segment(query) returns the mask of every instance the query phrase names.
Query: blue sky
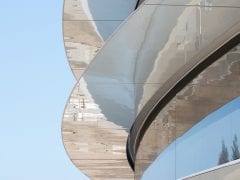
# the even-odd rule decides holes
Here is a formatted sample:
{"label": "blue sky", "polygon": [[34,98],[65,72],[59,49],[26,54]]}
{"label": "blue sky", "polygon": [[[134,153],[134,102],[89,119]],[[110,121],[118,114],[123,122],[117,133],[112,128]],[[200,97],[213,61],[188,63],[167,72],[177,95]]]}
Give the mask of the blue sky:
{"label": "blue sky", "polygon": [[1,121],[0,130],[0,179],[9,180],[54,180],[81,180],[85,179],[78,169],[73,165],[66,155],[61,138],[61,122],[63,110],[69,95],[75,83],[75,81],[68,65],[64,49],[62,33],[62,11],[63,1],[55,0],[43,0],[37,1],[25,0],[19,1],[1,1],[0,10],[0,47],[1,51],[0,56],[0,78],[1,86],[0,101],[1,99],[0,108]]}

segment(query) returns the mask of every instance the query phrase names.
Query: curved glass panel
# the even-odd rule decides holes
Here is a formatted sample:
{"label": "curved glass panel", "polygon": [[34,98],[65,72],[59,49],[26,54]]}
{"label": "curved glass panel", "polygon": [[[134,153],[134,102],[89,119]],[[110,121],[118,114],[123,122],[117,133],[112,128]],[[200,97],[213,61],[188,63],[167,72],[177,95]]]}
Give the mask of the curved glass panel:
{"label": "curved glass panel", "polygon": [[126,18],[129,14],[133,11],[136,4],[136,0],[74,0],[65,0],[64,5],[63,27],[64,33],[64,37],[65,47],[69,62],[76,79],[79,79],[81,75],[87,66],[102,46],[104,42],[113,32]]}
{"label": "curved glass panel", "polygon": [[[109,86],[99,86],[98,88],[102,89],[102,94],[96,94],[94,88],[90,86],[88,87],[84,79],[81,79],[74,88],[72,92],[65,110],[62,127],[62,132],[65,148],[72,162],[81,170],[92,179],[133,179],[133,174],[126,161],[125,152],[125,143],[127,136],[126,128],[128,128],[128,121],[121,117],[121,113],[126,114],[124,109],[120,111],[115,121],[120,121],[124,128],[106,120],[104,113],[101,107],[110,104],[107,101],[99,107],[98,101],[103,102],[103,98],[107,96],[104,89],[112,88]],[[103,43],[113,32],[119,25],[134,9],[136,4],[136,0],[65,0],[64,7],[64,13],[63,22],[65,47],[70,65],[76,78],[79,79],[82,74],[101,46],[102,47]],[[88,89],[94,92],[95,97],[92,97]]]}
{"label": "curved glass panel", "polygon": [[[235,28],[239,26],[239,20],[240,13],[239,9],[230,7],[224,8],[214,7],[215,0],[210,8],[200,7],[196,5],[186,6],[143,5],[124,22],[98,53],[81,78],[73,91],[66,109],[63,122],[63,138],[67,152],[74,163],[88,175],[92,178],[101,179],[107,178],[114,179],[132,179],[133,175],[126,158],[125,149],[128,132],[135,118],[156,91],[180,70],[184,67],[191,68],[208,55],[226,42],[236,33]],[[70,23],[74,22],[78,23],[87,22],[86,19],[78,19],[74,16]],[[168,84],[169,88],[180,78],[178,77]],[[90,37],[85,39],[84,36],[77,36],[79,39],[90,40]],[[79,4],[71,6],[71,8],[79,7]],[[66,39],[75,39],[70,35]],[[79,10],[76,15],[82,14]],[[70,17],[66,13],[66,19]],[[70,30],[77,30],[74,27]]]}
{"label": "curved glass panel", "polygon": [[[169,180],[182,179],[186,176],[221,165],[240,158],[240,129],[239,131],[240,99],[240,44],[198,75],[195,79],[180,91],[159,113],[146,132],[141,142],[137,153],[136,162],[136,179],[158,179]],[[233,171],[229,170],[229,174]]]}
{"label": "curved glass panel", "polygon": [[[93,87],[86,83],[85,79],[81,78],[70,98],[68,105],[67,105],[62,126],[62,132],[65,148],[70,158],[76,166],[92,179],[133,179],[133,173],[127,162],[126,155],[126,140],[128,135],[127,131],[129,128],[129,122],[132,118],[133,107],[129,101],[131,94],[129,91],[129,96],[120,96],[122,89],[129,87],[125,86],[120,86],[109,84],[99,84]],[[116,96],[120,97],[117,102],[112,102],[112,98]],[[112,92],[108,92],[111,88]]]}
{"label": "curved glass panel", "polygon": [[180,179],[184,180],[214,180],[212,179],[221,180],[237,180],[240,176],[240,165],[239,160],[237,160],[230,163],[228,163],[224,165],[219,166],[215,168],[212,168],[206,171],[202,171],[202,172],[186,177]]}
{"label": "curved glass panel", "polygon": [[143,4],[148,5],[154,5],[158,4],[165,5],[183,5],[187,6],[192,5],[197,5],[205,7],[210,7],[214,5],[214,6],[227,7],[234,7],[239,8],[240,6],[240,2],[235,0],[222,0],[218,1],[212,0],[199,0],[201,1],[195,0],[196,1],[188,0],[180,0],[182,1],[176,0],[149,0]]}
{"label": "curved glass panel", "polygon": [[[182,68],[188,65],[192,66],[197,63],[203,58],[224,43],[232,34],[227,34],[234,26],[239,25],[239,21],[240,12],[238,8],[220,8],[214,6],[215,1],[213,1],[212,8],[208,8],[196,6],[173,6],[151,5],[142,5],[121,27],[102,49],[97,55],[94,61],[89,67],[84,76],[88,84],[110,83],[131,85],[134,93],[132,100],[134,103],[135,116],[138,114],[152,95],[175,74]],[[173,80],[168,87],[175,83]],[[222,23],[218,23],[219,19]],[[128,91],[122,93],[128,93]]]}

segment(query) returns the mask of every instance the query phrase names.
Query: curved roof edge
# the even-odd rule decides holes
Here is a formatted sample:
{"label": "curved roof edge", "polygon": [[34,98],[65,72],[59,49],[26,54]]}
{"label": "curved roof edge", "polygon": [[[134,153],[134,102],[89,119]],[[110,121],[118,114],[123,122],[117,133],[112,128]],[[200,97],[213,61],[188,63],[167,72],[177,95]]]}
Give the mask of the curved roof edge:
{"label": "curved roof edge", "polygon": [[[135,158],[141,141],[146,131],[161,109],[165,107],[175,95],[177,93],[182,89],[192,80],[205,69],[225,54],[235,46],[240,43],[240,24],[238,24],[232,28],[226,33],[224,34],[225,40],[219,46],[219,44],[207,54],[202,54],[196,57],[195,57],[197,61],[187,63],[184,67],[179,70],[175,75],[160,88],[158,90],[150,99],[143,108],[135,120],[130,131],[127,142],[127,148],[126,148],[129,164],[134,171],[135,167]],[[210,45],[212,47],[208,48],[215,47]]]}

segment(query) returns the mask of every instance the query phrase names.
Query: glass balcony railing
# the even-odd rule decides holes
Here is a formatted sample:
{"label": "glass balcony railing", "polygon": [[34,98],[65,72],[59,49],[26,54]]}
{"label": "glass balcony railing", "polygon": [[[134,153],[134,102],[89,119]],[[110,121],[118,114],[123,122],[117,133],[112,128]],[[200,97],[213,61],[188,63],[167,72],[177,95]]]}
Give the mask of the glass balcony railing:
{"label": "glass balcony railing", "polygon": [[79,79],[82,74],[97,52],[103,45],[105,41],[113,32],[134,10],[137,0],[100,0],[65,0],[64,3],[63,26],[63,32],[66,52],[70,66],[74,74],[76,79]]}
{"label": "glass balcony railing", "polygon": [[[145,118],[160,99],[187,73],[208,57],[217,49],[233,38],[239,32],[240,22],[239,0],[220,0],[189,0],[180,5],[178,1],[154,1],[150,0],[143,3],[113,34],[97,54],[79,81],[74,91],[72,96],[76,97],[73,101],[79,105],[75,106],[70,105],[66,107],[73,112],[75,119],[71,124],[78,124],[80,130],[73,135],[78,139],[77,143],[81,145],[79,150],[72,153],[72,159],[80,159],[83,161],[77,161],[81,167],[85,168],[86,173],[91,173],[95,168],[94,172],[98,178],[103,174],[110,174],[110,177],[129,179],[133,179],[133,173],[128,166],[125,150],[127,137],[134,120],[138,120],[131,132],[129,149],[132,160],[135,160],[135,155],[137,151],[135,140],[139,137],[139,128],[140,130]],[[64,141],[68,143],[72,139],[68,135],[71,130],[69,126],[62,126],[66,136],[64,134]],[[66,114],[66,119],[71,119],[71,115]],[[232,8],[231,3],[238,6]],[[76,144],[69,144],[70,147]],[[86,162],[90,163],[87,167]]]}

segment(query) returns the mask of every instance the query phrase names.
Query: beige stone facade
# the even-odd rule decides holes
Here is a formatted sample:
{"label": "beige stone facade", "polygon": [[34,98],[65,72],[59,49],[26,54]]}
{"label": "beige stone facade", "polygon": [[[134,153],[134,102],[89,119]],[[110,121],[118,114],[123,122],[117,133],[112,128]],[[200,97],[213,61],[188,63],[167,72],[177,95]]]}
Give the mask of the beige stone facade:
{"label": "beige stone facade", "polygon": [[94,21],[92,21],[91,17],[88,13],[88,11],[83,3],[85,1],[77,0],[65,0],[64,6],[63,23],[63,32],[66,52],[69,63],[74,75],[76,79],[79,79],[82,74],[99,49],[103,46],[103,41],[101,37],[96,30],[96,26]]}

